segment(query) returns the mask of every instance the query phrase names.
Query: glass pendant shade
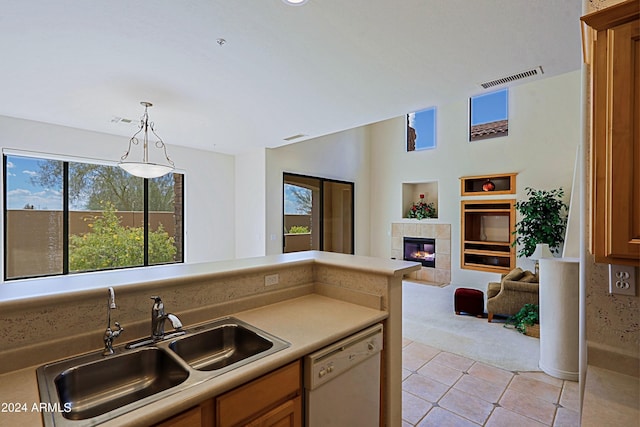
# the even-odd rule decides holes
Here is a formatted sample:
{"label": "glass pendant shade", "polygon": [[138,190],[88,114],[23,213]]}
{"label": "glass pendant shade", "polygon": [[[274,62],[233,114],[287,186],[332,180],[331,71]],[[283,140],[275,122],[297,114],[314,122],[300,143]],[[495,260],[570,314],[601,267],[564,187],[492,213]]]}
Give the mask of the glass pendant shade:
{"label": "glass pendant shade", "polygon": [[155,178],[163,176],[175,169],[171,166],[145,162],[120,162],[118,166],[132,175],[144,178]]}

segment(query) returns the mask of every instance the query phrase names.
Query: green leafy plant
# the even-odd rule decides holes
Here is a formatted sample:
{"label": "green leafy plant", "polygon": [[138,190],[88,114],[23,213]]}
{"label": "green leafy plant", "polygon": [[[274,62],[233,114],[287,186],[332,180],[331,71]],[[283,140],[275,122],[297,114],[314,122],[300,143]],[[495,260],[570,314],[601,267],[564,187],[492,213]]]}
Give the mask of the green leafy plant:
{"label": "green leafy plant", "polygon": [[424,195],[420,194],[420,201],[413,204],[410,208],[408,212],[408,218],[414,218],[420,220],[426,218],[433,218],[437,217],[436,209],[433,202],[428,202],[428,203],[424,201]]}
{"label": "green leafy plant", "polygon": [[567,222],[567,213],[568,205],[561,200],[565,193],[562,188],[551,190],[537,190],[527,187],[526,192],[529,199],[516,202],[515,207],[522,217],[520,221],[516,223],[516,231],[512,234],[517,235],[512,245],[522,245],[517,256],[522,257],[532,256],[537,244],[542,243],[548,244],[551,251],[557,253],[564,239],[564,233]]}
{"label": "green leafy plant", "polygon": [[294,234],[302,234],[309,233],[309,227],[307,226],[303,226],[293,225],[295,226],[291,226],[289,230],[289,233]]}
{"label": "green leafy plant", "polygon": [[[121,225],[114,206],[111,202],[107,202],[103,214],[89,218],[91,232],[78,235],[71,235],[69,242],[69,270],[74,271],[84,271],[120,267],[143,265],[144,243],[144,227],[125,227]],[[174,238],[169,236],[160,223],[157,230],[149,232],[149,264],[156,264],[174,261],[176,250]]]}
{"label": "green leafy plant", "polygon": [[517,330],[521,333],[525,334],[528,326],[532,326],[535,324],[539,323],[539,306],[535,304],[525,304],[516,314],[510,317],[506,320],[505,327],[513,326]]}

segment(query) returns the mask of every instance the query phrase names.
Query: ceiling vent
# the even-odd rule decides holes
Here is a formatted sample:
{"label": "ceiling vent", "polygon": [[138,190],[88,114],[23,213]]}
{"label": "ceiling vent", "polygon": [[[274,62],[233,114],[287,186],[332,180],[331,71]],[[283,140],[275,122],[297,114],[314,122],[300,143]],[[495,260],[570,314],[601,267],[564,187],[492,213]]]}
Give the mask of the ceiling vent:
{"label": "ceiling vent", "polygon": [[544,72],[541,66],[508,76],[479,84],[485,89],[487,89],[496,86],[508,83],[518,80],[535,76],[543,74]]}
{"label": "ceiling vent", "polygon": [[116,116],[113,116],[111,120],[112,123],[124,123],[129,124],[133,123],[133,121],[132,119],[124,118]]}
{"label": "ceiling vent", "polygon": [[302,134],[298,134],[296,135],[290,136],[286,138],[284,138],[285,141],[289,141],[289,142],[294,140],[297,139],[307,136],[308,135]]}

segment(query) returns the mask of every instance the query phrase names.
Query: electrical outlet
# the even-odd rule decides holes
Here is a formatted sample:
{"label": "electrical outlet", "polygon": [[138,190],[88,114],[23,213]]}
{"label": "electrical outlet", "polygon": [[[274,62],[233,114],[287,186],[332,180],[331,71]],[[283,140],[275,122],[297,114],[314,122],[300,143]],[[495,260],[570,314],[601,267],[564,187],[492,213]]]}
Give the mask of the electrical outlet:
{"label": "electrical outlet", "polygon": [[612,294],[617,294],[635,296],[636,294],[635,267],[631,266],[609,264],[609,292]]}
{"label": "electrical outlet", "polygon": [[265,275],[264,278],[265,286],[270,286],[277,285],[279,282],[279,274],[276,273],[276,274]]}

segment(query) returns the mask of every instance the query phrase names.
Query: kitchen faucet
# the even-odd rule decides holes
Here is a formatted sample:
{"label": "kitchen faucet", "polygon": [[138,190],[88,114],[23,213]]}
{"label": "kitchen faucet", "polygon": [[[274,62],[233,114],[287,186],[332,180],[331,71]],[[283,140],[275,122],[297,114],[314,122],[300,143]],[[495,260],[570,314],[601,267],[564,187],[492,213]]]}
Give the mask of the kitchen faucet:
{"label": "kitchen faucet", "polygon": [[163,339],[165,337],[164,328],[164,323],[168,318],[171,322],[173,327],[176,331],[180,331],[182,327],[182,324],[178,317],[171,313],[165,313],[163,302],[159,296],[153,296],[150,298],[154,300],[152,308],[151,326],[152,330],[151,336],[154,341]]}
{"label": "kitchen faucet", "polygon": [[104,350],[102,354],[105,356],[110,355],[114,353],[113,346],[113,340],[119,336],[125,329],[120,326],[119,322],[115,322],[116,330],[112,330],[111,325],[111,309],[116,309],[117,307],[115,303],[115,293],[112,287],[108,287],[108,298],[107,309],[108,313],[107,320],[107,327],[105,331],[103,336],[104,346]]}

